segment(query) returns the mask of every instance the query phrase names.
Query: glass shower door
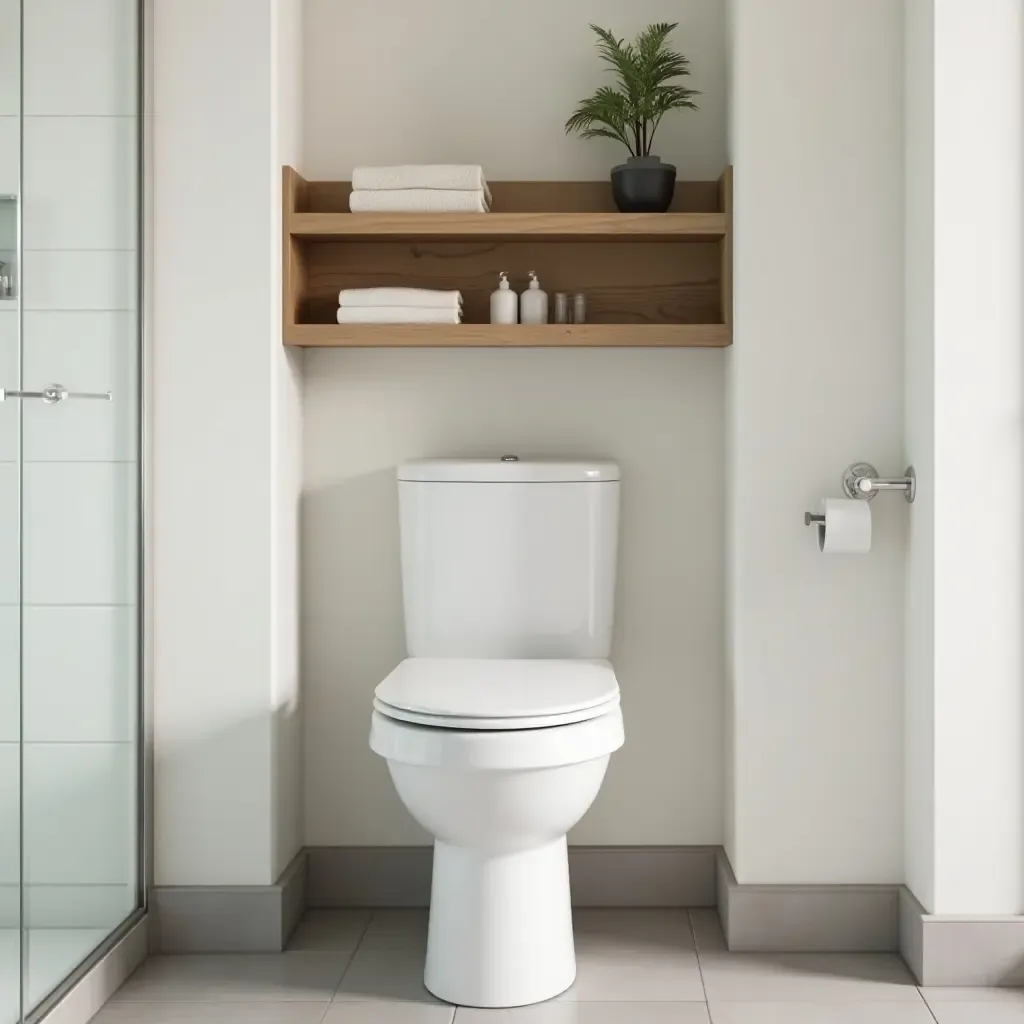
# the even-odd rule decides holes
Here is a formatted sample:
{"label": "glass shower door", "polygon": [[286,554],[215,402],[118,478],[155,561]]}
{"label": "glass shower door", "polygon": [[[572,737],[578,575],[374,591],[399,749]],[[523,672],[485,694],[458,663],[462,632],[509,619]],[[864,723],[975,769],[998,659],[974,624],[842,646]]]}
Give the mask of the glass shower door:
{"label": "glass shower door", "polygon": [[[21,811],[20,788],[21,731],[20,486],[21,482],[17,402],[0,402],[0,1024],[10,1024],[21,1019],[22,924],[21,911]],[[21,13],[19,0],[0,0],[0,149],[0,387],[19,387],[20,311],[17,258],[19,249],[17,197],[20,193],[21,80]]]}
{"label": "glass shower door", "polygon": [[[138,229],[138,3],[133,0],[0,0],[0,196],[0,260],[7,261],[13,296],[0,300],[0,465],[0,813],[0,961],[0,1024],[30,1016],[140,905],[139,553],[140,515]],[[17,951],[12,1002],[7,993],[8,944]],[[10,26],[18,43],[18,72],[11,76]],[[17,226],[13,251],[4,250],[5,231],[7,221]],[[11,907],[2,901],[9,890],[17,894]]]}

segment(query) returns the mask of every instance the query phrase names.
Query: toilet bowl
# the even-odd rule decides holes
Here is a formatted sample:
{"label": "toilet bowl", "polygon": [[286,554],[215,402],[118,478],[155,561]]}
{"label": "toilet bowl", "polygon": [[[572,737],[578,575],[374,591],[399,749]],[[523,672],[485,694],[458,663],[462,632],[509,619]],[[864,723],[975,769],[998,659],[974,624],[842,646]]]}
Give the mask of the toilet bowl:
{"label": "toilet bowl", "polygon": [[575,970],[566,835],[597,796],[612,753],[624,743],[618,681],[609,662],[614,625],[620,480],[618,465],[606,460],[529,460],[507,454],[495,459],[418,459],[397,468],[406,659],[375,690],[369,744],[386,762],[397,792],[408,811],[435,839],[425,983],[430,992],[450,1003],[482,1007],[512,1007],[550,999],[573,984]]}
{"label": "toilet bowl", "polygon": [[435,838],[425,986],[441,1000],[484,1008],[524,1005],[553,997],[572,985],[575,975],[566,833],[589,808],[601,785],[611,754],[624,743],[616,677],[609,663],[599,660],[461,659],[408,658],[377,689],[371,724],[370,747],[385,759],[400,799],[413,817]]}

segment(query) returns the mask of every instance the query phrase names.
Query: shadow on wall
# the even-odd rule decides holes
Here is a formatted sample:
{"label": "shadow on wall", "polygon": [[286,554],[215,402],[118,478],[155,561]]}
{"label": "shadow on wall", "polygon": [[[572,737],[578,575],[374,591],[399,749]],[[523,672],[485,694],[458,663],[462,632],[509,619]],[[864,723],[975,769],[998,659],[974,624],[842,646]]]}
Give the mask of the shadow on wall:
{"label": "shadow on wall", "polygon": [[[334,793],[340,784],[349,793],[358,779],[358,802],[363,809],[377,808],[385,820],[403,821],[402,841],[420,846],[432,839],[410,818],[396,795],[385,762],[368,751],[368,737],[374,687],[406,656],[402,601],[397,488],[394,468],[347,478],[334,487],[304,492],[301,505],[302,633],[304,699],[312,704],[305,721],[307,818],[312,817],[323,788]],[[313,695],[325,690],[345,694],[345,714],[331,714],[338,705],[331,699],[327,708]],[[322,774],[322,759],[310,764],[310,750],[330,750],[331,778]],[[326,536],[332,537],[332,543],[320,542]]]}
{"label": "shadow on wall", "polygon": [[305,371],[304,492],[302,506],[303,693],[305,724],[305,844],[312,846],[422,845],[430,841],[399,803],[384,763],[367,748],[373,689],[404,656],[396,465],[405,459],[432,456],[608,457],[620,463],[623,480],[616,626],[612,657],[622,687],[627,743],[615,756],[595,805],[569,838],[576,844],[714,844],[721,840],[722,549],[724,508],[723,375],[722,353],[686,351],[385,350],[308,353]]}

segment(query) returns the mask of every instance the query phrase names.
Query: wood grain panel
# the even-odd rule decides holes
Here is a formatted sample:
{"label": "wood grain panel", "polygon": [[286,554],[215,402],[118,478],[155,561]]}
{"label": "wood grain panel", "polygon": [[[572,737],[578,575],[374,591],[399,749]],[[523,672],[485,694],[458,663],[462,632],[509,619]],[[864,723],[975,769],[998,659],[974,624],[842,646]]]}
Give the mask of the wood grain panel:
{"label": "wood grain panel", "polygon": [[601,243],[491,242],[463,243],[433,242],[410,243],[374,242],[308,244],[306,289],[299,320],[305,323],[329,323],[335,320],[338,291],[345,287],[417,287],[460,290],[463,294],[465,322],[483,324],[489,322],[489,299],[502,270],[508,271],[513,287],[520,291],[527,285],[527,271],[536,270],[552,305],[555,292],[585,293],[588,320],[594,323],[717,323],[721,321],[720,254],[718,243]]}
{"label": "wood grain panel", "polygon": [[725,216],[720,213],[625,214],[621,213],[530,213],[298,213],[291,216],[288,227],[293,237],[314,241],[328,239],[428,239],[469,240],[479,238],[510,240],[525,238],[554,241],[571,239],[616,240],[644,239],[669,241],[684,238],[695,241],[717,240],[725,235]]}

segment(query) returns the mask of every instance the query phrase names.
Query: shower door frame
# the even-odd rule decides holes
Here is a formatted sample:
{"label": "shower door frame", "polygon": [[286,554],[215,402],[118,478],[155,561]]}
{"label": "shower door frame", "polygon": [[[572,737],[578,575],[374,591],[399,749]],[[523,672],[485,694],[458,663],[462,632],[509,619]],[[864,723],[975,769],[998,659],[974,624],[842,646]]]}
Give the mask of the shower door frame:
{"label": "shower door frame", "polygon": [[[27,981],[24,857],[24,772],[19,782],[21,930],[21,1021],[36,1024],[53,1011],[138,926],[147,922],[153,878],[153,722],[151,525],[152,493],[151,455],[152,451],[151,409],[152,355],[151,303],[152,252],[153,80],[153,0],[136,0],[136,122],[135,165],[136,205],[135,311],[137,415],[135,426],[137,445],[137,500],[134,524],[137,553],[136,594],[136,787],[136,833],[135,840],[136,908],[44,999],[26,1013]],[[19,114],[18,289],[22,293],[24,239],[21,225],[24,193],[24,110]],[[23,508],[22,455],[19,449],[19,566],[23,568]],[[24,5],[31,0],[20,0],[20,97],[24,105]],[[23,301],[19,301],[19,382],[23,363]],[[24,681],[23,638],[19,650],[19,693],[23,705]],[[19,437],[22,428],[19,410]]]}

